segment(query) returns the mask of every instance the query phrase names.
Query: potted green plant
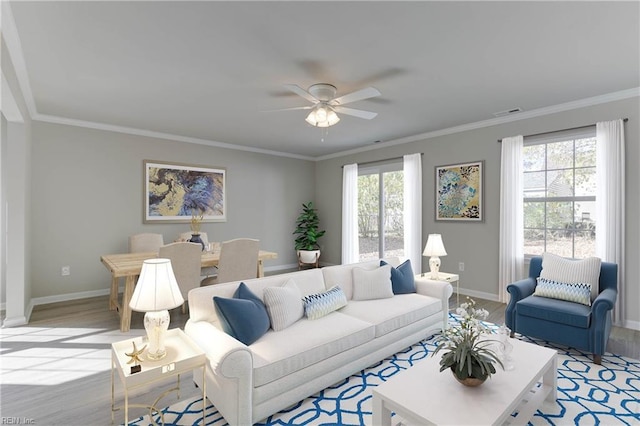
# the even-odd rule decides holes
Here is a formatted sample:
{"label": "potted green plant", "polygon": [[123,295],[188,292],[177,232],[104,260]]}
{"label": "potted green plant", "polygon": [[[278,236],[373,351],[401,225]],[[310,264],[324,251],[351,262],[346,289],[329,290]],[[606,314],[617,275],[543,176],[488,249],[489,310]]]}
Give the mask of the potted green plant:
{"label": "potted green plant", "polygon": [[296,235],[295,242],[295,246],[300,262],[310,264],[316,264],[320,255],[320,247],[317,240],[325,234],[325,230],[319,230],[319,218],[316,209],[311,201],[306,204],[302,203],[302,210],[297,219],[296,224],[296,228],[293,234]]}
{"label": "potted green plant", "polygon": [[440,335],[435,340],[437,347],[433,355],[445,350],[440,361],[440,372],[450,369],[459,382],[468,386],[478,386],[496,372],[495,363],[503,367],[501,360],[492,348],[496,341],[485,338],[489,331],[482,321],[489,315],[485,309],[476,309],[474,299],[467,298],[468,302],[460,305],[455,312],[461,317],[459,326],[449,327]]}

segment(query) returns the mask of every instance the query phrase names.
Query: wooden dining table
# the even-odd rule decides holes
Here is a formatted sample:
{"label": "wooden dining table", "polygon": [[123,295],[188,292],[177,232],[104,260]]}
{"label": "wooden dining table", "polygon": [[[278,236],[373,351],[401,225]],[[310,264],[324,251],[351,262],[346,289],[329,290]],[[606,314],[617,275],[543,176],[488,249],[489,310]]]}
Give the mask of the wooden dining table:
{"label": "wooden dining table", "polygon": [[[109,309],[117,311],[120,316],[120,330],[123,332],[129,331],[131,319],[131,310],[129,303],[133,294],[137,278],[141,271],[144,260],[158,257],[158,252],[141,252],[139,253],[109,254],[101,256],[100,260],[105,267],[109,270],[112,276],[109,301]],[[201,263],[202,268],[218,266],[220,256],[220,250],[211,252],[202,252]],[[264,260],[273,259],[277,259],[277,253],[268,251],[260,250],[257,268],[257,277],[264,277],[264,269],[263,264]],[[125,281],[122,303],[119,302],[119,282],[122,277]]]}

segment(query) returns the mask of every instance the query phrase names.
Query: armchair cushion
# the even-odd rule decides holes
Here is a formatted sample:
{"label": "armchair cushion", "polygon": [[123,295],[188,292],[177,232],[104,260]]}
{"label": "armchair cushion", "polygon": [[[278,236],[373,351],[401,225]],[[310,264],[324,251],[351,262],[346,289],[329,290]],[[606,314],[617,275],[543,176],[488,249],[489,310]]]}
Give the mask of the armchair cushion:
{"label": "armchair cushion", "polygon": [[599,286],[599,279],[601,267],[601,258],[593,257],[580,260],[574,260],[568,259],[549,253],[544,252],[542,262],[542,269],[540,277],[545,279],[568,284],[585,283],[590,285],[590,297],[592,302],[596,298],[600,291]]}
{"label": "armchair cushion", "polygon": [[546,279],[538,276],[537,281],[537,285],[534,294],[536,296],[564,300],[590,306],[591,302],[590,293],[591,285],[584,283],[564,283]]}
{"label": "armchair cushion", "polygon": [[538,297],[534,295],[526,298],[517,303],[517,311],[518,315],[544,320],[554,323],[565,324],[585,329],[589,328],[591,320],[591,307],[585,305],[567,301],[542,297]]}

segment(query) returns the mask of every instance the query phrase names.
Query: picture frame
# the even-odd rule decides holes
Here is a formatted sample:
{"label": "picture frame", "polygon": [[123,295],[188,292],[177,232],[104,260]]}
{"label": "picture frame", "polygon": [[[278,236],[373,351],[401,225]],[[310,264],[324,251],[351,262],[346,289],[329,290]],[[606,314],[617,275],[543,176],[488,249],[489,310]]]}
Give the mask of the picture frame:
{"label": "picture frame", "polygon": [[193,214],[202,214],[202,222],[225,222],[227,218],[226,191],[226,168],[201,166],[148,160],[144,160],[143,174],[144,202],[143,223],[183,223],[190,222]]}
{"label": "picture frame", "polygon": [[483,203],[484,160],[471,162],[439,166],[435,166],[435,221],[443,221],[484,222]]}

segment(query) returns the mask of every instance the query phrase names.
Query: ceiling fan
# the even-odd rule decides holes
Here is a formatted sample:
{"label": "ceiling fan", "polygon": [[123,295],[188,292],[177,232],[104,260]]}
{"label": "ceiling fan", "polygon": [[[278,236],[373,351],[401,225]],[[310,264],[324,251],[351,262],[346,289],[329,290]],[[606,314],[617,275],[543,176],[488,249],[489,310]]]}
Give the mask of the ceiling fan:
{"label": "ceiling fan", "polygon": [[365,119],[373,119],[378,113],[350,108],[343,106],[345,104],[382,95],[378,90],[373,87],[369,87],[349,93],[340,97],[336,97],[337,90],[335,86],[325,83],[311,85],[307,91],[294,84],[286,84],[284,87],[314,104],[310,106],[289,108],[282,110],[312,109],[306,119],[309,124],[318,127],[328,127],[336,124],[340,119],[336,113],[345,114]]}

